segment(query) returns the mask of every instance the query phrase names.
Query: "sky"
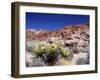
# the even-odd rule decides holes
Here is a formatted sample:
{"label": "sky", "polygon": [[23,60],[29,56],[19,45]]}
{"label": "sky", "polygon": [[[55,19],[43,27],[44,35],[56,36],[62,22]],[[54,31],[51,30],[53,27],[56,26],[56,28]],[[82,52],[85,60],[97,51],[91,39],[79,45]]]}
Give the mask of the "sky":
{"label": "sky", "polygon": [[66,14],[58,14],[44,13],[40,13],[26,12],[26,29],[31,29],[42,30],[40,29],[44,30],[48,30],[52,31],[53,30],[57,30],[62,28],[66,25],[70,25],[81,24],[89,23],[89,15],[80,15]]}

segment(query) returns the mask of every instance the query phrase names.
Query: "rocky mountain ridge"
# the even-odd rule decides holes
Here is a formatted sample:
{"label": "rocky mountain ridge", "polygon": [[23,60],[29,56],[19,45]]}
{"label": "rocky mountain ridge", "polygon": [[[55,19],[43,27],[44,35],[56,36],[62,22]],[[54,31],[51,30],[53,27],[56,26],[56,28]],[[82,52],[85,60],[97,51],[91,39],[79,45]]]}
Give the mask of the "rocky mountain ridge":
{"label": "rocky mountain ridge", "polygon": [[37,30],[39,31],[33,30],[27,30],[26,33],[26,39],[33,40],[41,40],[39,41],[44,40],[45,40],[52,37],[55,37],[63,39],[71,39],[69,37],[76,34],[78,35],[79,34],[83,34],[84,33],[89,34],[89,25],[87,24],[83,24],[79,25],[67,25],[65,26],[61,29],[54,31],[45,31],[39,30],[41,31]]}

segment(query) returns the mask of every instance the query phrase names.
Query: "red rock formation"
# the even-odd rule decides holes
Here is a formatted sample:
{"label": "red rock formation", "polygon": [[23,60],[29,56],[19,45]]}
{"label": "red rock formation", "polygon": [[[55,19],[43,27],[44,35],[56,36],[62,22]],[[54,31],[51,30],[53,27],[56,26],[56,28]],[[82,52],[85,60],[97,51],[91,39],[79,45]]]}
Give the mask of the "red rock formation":
{"label": "red rock formation", "polygon": [[41,31],[38,33],[37,33],[33,31],[26,31],[26,39],[37,40],[46,40],[47,38],[54,37],[59,37],[65,39],[73,34],[75,34],[77,32],[78,33],[86,31],[89,31],[89,25],[68,25],[70,26],[66,25],[68,26],[63,26],[65,27],[61,29],[56,31]]}

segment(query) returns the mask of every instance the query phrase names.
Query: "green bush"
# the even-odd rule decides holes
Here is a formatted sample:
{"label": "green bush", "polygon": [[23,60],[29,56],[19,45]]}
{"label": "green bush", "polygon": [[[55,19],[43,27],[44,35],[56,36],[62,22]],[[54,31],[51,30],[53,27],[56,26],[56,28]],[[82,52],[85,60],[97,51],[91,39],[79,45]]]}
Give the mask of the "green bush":
{"label": "green bush", "polygon": [[63,57],[67,57],[68,56],[72,53],[69,49],[61,47],[60,48],[61,54]]}
{"label": "green bush", "polygon": [[38,43],[40,44],[36,44],[33,48],[33,54],[35,54],[37,56],[44,54],[45,54],[46,50],[45,45],[42,43]]}
{"label": "green bush", "polygon": [[32,50],[34,56],[35,54],[35,56],[40,58],[44,61],[46,65],[54,65],[57,60],[59,60],[59,58],[57,57],[61,56],[61,58],[67,58],[65,59],[70,60],[73,58],[71,56],[73,55],[71,51],[67,48],[65,48],[58,42],[53,42],[51,45],[50,43],[38,42],[38,44],[37,42]]}
{"label": "green bush", "polygon": [[59,43],[55,42],[51,43],[53,44],[47,43],[40,42],[42,43],[39,43],[36,45],[35,46],[33,49],[33,54],[37,55],[35,56],[40,56],[47,53],[52,54],[58,54],[58,52],[64,57],[65,57],[69,56],[72,52],[67,48],[65,48],[61,46],[60,45]]}

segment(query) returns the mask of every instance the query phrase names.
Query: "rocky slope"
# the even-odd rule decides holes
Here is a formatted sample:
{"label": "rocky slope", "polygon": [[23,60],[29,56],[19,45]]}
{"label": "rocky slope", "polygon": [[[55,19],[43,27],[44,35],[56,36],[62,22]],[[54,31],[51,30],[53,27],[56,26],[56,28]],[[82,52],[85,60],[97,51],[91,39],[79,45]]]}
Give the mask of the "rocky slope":
{"label": "rocky slope", "polygon": [[[46,66],[46,64],[42,61],[41,61],[40,57],[39,59],[35,58],[34,58],[35,60],[32,59],[33,56],[31,55],[32,51],[32,48],[35,43],[39,43],[38,42],[34,42],[34,40],[37,41],[44,41],[48,43],[48,42],[50,43],[54,41],[58,41],[63,44],[62,45],[62,46],[68,48],[73,52],[73,56],[70,57],[72,58],[70,64],[70,65],[74,64],[76,65],[85,64],[89,64],[89,36],[90,38],[89,31],[89,24],[82,24],[80,25],[69,25],[65,26],[61,29],[54,31],[46,31],[38,30],[40,31],[32,30],[27,30],[26,33],[26,59],[27,57],[26,61],[29,67],[30,66],[38,66],[36,65],[40,66],[38,65],[42,66]],[[66,65],[66,61],[68,65],[68,61],[62,60],[64,59],[59,58],[55,65],[62,65],[63,61]]]}
{"label": "rocky slope", "polygon": [[89,31],[89,27],[86,23],[85,25],[69,25],[65,26],[61,29],[54,31],[43,31],[39,30],[41,31],[31,30],[27,30],[26,33],[26,39],[35,40],[46,40],[48,38],[52,37],[56,37],[64,39],[70,39],[68,38],[72,35],[79,34],[79,33],[84,34],[83,32],[84,32],[88,33]]}

